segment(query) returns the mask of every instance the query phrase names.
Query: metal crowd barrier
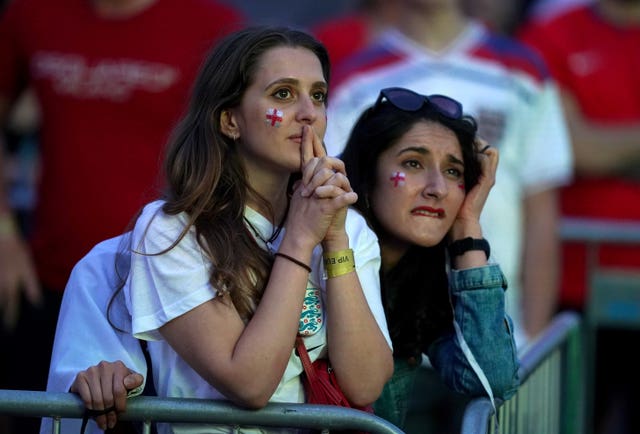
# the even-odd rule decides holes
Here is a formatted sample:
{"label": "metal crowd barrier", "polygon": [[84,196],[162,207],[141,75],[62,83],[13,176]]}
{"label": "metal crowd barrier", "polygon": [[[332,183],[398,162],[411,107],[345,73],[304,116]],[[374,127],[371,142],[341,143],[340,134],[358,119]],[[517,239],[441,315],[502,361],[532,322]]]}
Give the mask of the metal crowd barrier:
{"label": "metal crowd barrier", "polygon": [[[307,428],[319,430],[323,433],[329,433],[334,430],[360,430],[376,434],[404,434],[401,430],[387,421],[375,415],[358,410],[324,405],[271,403],[261,410],[249,410],[240,408],[228,402],[201,399],[165,398],[146,396],[139,396],[128,400],[126,412],[118,416],[120,420],[143,421],[143,434],[150,434],[153,422],[178,422],[227,425],[233,427],[235,432],[241,433],[243,427],[274,427]],[[61,434],[60,418],[82,419],[85,407],[77,394],[67,393],[0,389],[0,414],[7,414],[24,417],[53,417],[52,434]],[[78,430],[74,429],[72,434],[78,434]]]}
{"label": "metal crowd barrier", "polygon": [[640,244],[640,222],[581,218],[568,218],[566,217],[561,219],[559,231],[560,236],[563,241],[573,241],[584,242],[588,244],[608,243],[631,244]]}
{"label": "metal crowd barrier", "polygon": [[511,433],[516,434],[571,434],[583,433],[584,427],[584,400],[583,381],[584,371],[582,349],[581,318],[577,313],[564,312],[557,315],[549,326],[537,339],[524,349],[520,357],[521,364],[519,372],[521,380],[521,386],[514,396],[505,402],[497,402],[497,418],[493,416],[493,409],[488,398],[477,398],[470,401],[465,410],[462,422],[461,434]]}
{"label": "metal crowd barrier", "polygon": [[606,269],[598,266],[598,247],[603,244],[640,245],[640,222],[575,218],[562,218],[559,228],[560,238],[564,241],[584,243],[587,247],[587,266],[589,293],[584,316],[567,312],[559,314],[545,332],[521,354],[521,366],[520,373],[522,384],[516,395],[507,401],[497,403],[497,417],[493,417],[493,409],[489,400],[485,398],[474,399],[467,405],[462,422],[462,434],[510,433],[517,434],[527,433],[538,434],[554,433],[569,434],[591,432],[592,428],[590,421],[593,408],[594,360],[596,348],[595,329],[599,327],[613,326],[633,328],[640,328],[640,271]]}
{"label": "metal crowd barrier", "polygon": [[598,349],[598,330],[608,328],[627,329],[640,329],[640,269],[625,269],[599,265],[599,247],[606,244],[636,246],[640,246],[640,221],[629,221],[565,218],[560,225],[560,236],[565,241],[583,243],[587,250],[587,268],[588,296],[585,301],[583,323],[585,342],[585,384],[585,412],[587,416],[585,434],[594,432],[592,416],[595,410],[596,356]]}

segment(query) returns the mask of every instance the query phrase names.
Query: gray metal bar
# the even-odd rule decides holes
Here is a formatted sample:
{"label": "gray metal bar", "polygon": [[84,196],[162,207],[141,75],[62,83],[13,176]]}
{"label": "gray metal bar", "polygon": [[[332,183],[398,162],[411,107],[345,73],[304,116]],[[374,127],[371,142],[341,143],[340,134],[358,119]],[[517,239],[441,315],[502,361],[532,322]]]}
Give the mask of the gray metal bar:
{"label": "gray metal bar", "polygon": [[468,403],[465,409],[462,422],[461,431],[463,433],[484,434],[488,434],[488,423],[493,413],[493,409],[490,400],[486,398],[475,398]]}
{"label": "gray metal bar", "polygon": [[[323,405],[273,403],[260,410],[249,410],[240,408],[228,402],[211,400],[182,398],[164,398],[144,396],[129,399],[127,406],[127,412],[118,416],[123,420],[133,420],[171,422],[191,422],[246,426],[285,427],[341,430],[348,429],[368,431],[373,434],[404,434],[401,430],[382,418],[362,411],[347,408]],[[0,413],[11,414],[21,416],[44,417],[81,418],[84,411],[84,405],[76,394],[35,391],[9,390],[0,389]]]}
{"label": "gray metal bar", "polygon": [[526,380],[545,359],[563,343],[567,340],[568,335],[579,326],[581,320],[579,314],[572,312],[563,312],[557,315],[541,337],[526,347],[520,357],[520,364],[519,375],[522,383]]}
{"label": "gray metal bar", "polygon": [[571,218],[565,217],[560,220],[559,231],[560,237],[565,241],[578,241],[608,243],[618,243],[631,244],[640,243],[640,222],[602,219],[578,218]]}

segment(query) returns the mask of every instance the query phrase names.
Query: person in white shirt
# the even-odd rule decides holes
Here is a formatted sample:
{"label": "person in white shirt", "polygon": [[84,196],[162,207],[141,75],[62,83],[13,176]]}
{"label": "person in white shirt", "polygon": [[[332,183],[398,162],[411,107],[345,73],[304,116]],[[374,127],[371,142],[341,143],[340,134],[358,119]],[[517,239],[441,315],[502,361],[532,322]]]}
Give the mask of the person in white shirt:
{"label": "person in white shirt", "polygon": [[[321,141],[326,127],[326,99],[330,66],[325,48],[308,33],[281,27],[251,27],[230,35],[214,48],[206,60],[197,79],[188,110],[174,132],[165,156],[166,192],[162,198],[145,206],[135,223],[130,238],[130,267],[123,289],[133,337],[147,341],[158,396],[229,400],[240,406],[259,409],[269,402],[306,402],[301,379],[302,365],[293,348],[296,337],[302,336],[312,361],[328,357],[344,394],[353,406],[368,406],[377,399],[393,370],[392,348],[381,303],[379,281],[380,254],[377,239],[360,214],[348,208],[358,199],[348,183],[342,161],[326,155]],[[88,368],[84,360],[69,388],[80,395],[88,408],[104,412],[95,418],[99,428],[113,427],[124,406],[126,390],[141,381],[123,364],[101,364]],[[158,424],[159,433],[232,432],[234,427],[184,424]],[[348,257],[350,266],[334,265],[331,259]],[[263,432],[258,428],[243,428],[242,432]]]}

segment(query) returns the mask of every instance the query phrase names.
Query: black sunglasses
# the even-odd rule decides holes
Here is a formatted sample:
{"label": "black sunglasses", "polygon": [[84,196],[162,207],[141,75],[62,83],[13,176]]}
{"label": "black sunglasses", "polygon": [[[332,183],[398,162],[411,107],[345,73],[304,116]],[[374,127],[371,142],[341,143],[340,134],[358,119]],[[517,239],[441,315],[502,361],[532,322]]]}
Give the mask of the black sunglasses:
{"label": "black sunglasses", "polygon": [[414,112],[419,110],[426,105],[427,105],[446,117],[457,120],[463,118],[463,108],[461,103],[447,96],[435,94],[427,96],[419,94],[409,89],[397,87],[389,87],[381,90],[373,109],[378,107],[385,99],[395,107],[403,111]]}

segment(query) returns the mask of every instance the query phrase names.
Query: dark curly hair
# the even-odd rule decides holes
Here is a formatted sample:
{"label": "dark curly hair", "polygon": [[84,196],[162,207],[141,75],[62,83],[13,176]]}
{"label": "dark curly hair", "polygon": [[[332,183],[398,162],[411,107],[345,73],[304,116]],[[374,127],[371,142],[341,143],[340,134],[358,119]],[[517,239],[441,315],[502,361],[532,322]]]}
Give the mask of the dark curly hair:
{"label": "dark curly hair", "polygon": [[[381,272],[381,281],[386,317],[396,356],[419,358],[432,342],[446,330],[452,329],[452,309],[450,304],[446,268],[446,239],[431,247],[412,246],[391,270]],[[458,119],[447,117],[427,103],[415,111],[405,111],[383,100],[362,113],[352,130],[345,149],[341,155],[352,187],[359,197],[355,206],[364,216],[374,231],[383,239],[387,231],[379,222],[369,205],[370,193],[375,189],[377,161],[381,153],[393,145],[418,122],[426,121],[439,123],[453,131],[461,146],[464,164],[465,187],[467,191],[477,184],[480,173],[480,164],[477,157],[476,140],[477,125],[471,116],[462,116]]]}

